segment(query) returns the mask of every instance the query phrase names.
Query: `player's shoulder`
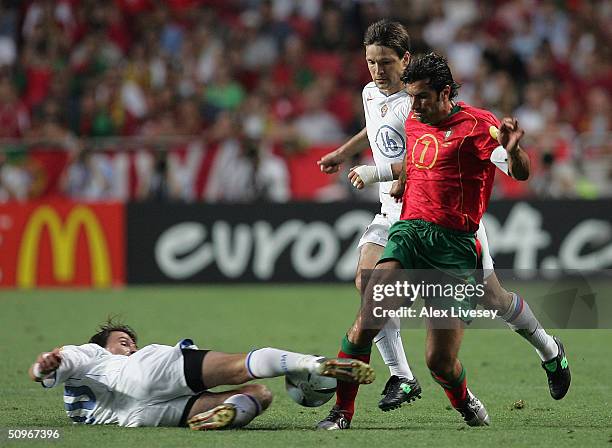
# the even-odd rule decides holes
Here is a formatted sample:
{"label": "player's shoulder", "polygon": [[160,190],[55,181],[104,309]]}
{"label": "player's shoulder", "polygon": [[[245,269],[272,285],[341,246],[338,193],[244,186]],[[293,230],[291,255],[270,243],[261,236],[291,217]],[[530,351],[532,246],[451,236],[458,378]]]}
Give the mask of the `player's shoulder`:
{"label": "player's shoulder", "polygon": [[479,122],[487,125],[491,125],[498,126],[499,122],[498,118],[490,111],[485,109],[478,108],[465,103],[459,103],[463,112],[471,116]]}
{"label": "player's shoulder", "polygon": [[460,103],[461,108],[461,112],[463,112],[464,119],[466,119],[469,125],[469,127],[475,135],[488,135],[494,138],[496,138],[500,123],[497,117],[491,112],[487,110],[468,105],[464,103]]}
{"label": "player's shoulder", "polygon": [[365,97],[366,96],[370,96],[374,95],[379,92],[379,91],[375,83],[372,81],[365,85],[362,91],[362,95]]}

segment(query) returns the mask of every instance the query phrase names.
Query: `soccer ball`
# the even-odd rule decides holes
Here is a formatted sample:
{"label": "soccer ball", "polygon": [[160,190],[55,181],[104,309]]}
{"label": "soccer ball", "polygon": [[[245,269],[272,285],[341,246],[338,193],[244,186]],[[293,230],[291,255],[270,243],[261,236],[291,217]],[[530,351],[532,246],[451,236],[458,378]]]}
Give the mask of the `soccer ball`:
{"label": "soccer ball", "polygon": [[329,401],[336,392],[337,383],[336,379],[305,372],[303,373],[294,373],[286,375],[285,380],[286,389],[290,397],[297,403],[306,407],[317,407],[322,405]]}

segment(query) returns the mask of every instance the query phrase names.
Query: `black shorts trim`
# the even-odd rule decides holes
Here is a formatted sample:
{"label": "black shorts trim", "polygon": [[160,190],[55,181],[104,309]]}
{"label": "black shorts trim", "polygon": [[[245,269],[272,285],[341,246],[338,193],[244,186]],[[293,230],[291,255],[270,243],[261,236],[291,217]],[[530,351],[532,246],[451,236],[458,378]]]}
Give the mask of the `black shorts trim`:
{"label": "black shorts trim", "polygon": [[204,350],[182,349],[182,352],[184,360],[184,374],[187,385],[196,395],[208,389],[202,380],[202,363],[209,350]]}
{"label": "black shorts trim", "polygon": [[199,397],[205,393],[203,391],[202,393],[195,395],[191,396],[186,404],[183,412],[180,419],[178,427],[186,427],[187,425],[187,418],[194,404]]}

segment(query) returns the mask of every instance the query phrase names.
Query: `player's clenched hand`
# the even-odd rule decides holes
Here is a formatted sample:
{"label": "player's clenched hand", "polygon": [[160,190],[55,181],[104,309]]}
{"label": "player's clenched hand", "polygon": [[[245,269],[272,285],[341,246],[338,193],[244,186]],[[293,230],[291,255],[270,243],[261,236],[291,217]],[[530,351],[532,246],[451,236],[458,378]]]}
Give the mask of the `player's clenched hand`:
{"label": "player's clenched hand", "polygon": [[396,179],[393,183],[389,192],[390,196],[394,198],[396,202],[401,202],[403,197],[405,186],[405,182],[402,182]]}
{"label": "player's clenched hand", "polygon": [[41,374],[46,375],[55,371],[60,365],[62,360],[59,347],[50,352],[41,353],[37,358],[36,363],[38,363],[40,372]]}
{"label": "player's clenched hand", "polygon": [[525,132],[522,128],[519,127],[517,119],[507,117],[502,120],[498,135],[498,141],[509,153],[517,149],[520,140],[523,136]]}
{"label": "player's clenched hand", "polygon": [[364,181],[360,175],[357,170],[358,167],[352,167],[349,172],[348,177],[351,183],[355,188],[359,189],[363,189],[365,185]]}
{"label": "player's clenched hand", "polygon": [[321,171],[325,173],[330,174],[337,172],[339,170],[340,166],[345,160],[344,158],[338,150],[325,154],[318,162],[317,160],[317,165],[319,165]]}
{"label": "player's clenched hand", "polygon": [[364,188],[364,187],[381,181],[379,172],[376,166],[360,165],[351,168],[349,172],[348,177],[352,185],[358,189]]}

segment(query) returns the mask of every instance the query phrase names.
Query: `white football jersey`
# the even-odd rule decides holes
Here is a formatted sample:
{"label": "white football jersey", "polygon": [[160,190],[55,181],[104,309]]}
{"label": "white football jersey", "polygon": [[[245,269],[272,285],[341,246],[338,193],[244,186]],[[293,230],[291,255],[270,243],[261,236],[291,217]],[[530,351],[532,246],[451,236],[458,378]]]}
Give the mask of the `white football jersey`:
{"label": "white football jersey", "polygon": [[[63,346],[60,351],[62,362],[53,375],[44,379],[42,383],[44,387],[52,387],[64,383],[64,406],[68,417],[76,423],[95,424],[117,424],[121,426],[154,426],[163,425],[163,421],[168,419],[168,413],[178,414],[172,419],[171,427],[177,424],[187,399],[194,393],[187,385],[184,376],[181,348],[194,348],[195,346],[186,347],[182,341],[175,346],[152,344],[142,348],[129,356],[115,355],[96,344],[91,343],[78,346],[72,345]],[[186,397],[177,410],[173,409],[170,401],[182,397]],[[150,415],[154,407],[157,415]]]}
{"label": "white football jersey", "polygon": [[[366,128],[370,145],[376,166],[388,165],[399,162],[403,162],[406,150],[405,133],[405,122],[410,110],[411,104],[407,92],[403,89],[389,96],[380,91],[374,82],[370,82],[364,88],[362,94],[366,123]],[[381,204],[381,213],[387,214],[393,222],[398,220],[401,212],[401,203],[397,203],[389,194],[393,181],[379,182],[379,196]],[[491,160],[501,171],[509,175],[506,150],[500,146],[492,152]]]}
{"label": "white football jersey", "polygon": [[118,423],[121,406],[120,397],[116,397],[113,391],[121,370],[127,361],[129,356],[115,355],[96,344],[91,343],[78,346],[68,345],[62,347],[60,352],[62,361],[54,376],[46,378],[43,382],[43,387],[52,387],[58,384],[64,383],[64,407],[69,418],[77,423],[98,424]]}
{"label": "white football jersey", "polygon": [[[404,89],[388,96],[381,92],[374,82],[370,82],[363,89],[362,96],[368,137],[376,165],[381,166],[403,161],[406,148],[404,126],[405,121],[410,109],[408,95]],[[393,181],[379,183],[379,196],[381,203],[381,213],[386,213],[394,220],[398,220],[401,210],[401,203],[397,203],[388,195]]]}

